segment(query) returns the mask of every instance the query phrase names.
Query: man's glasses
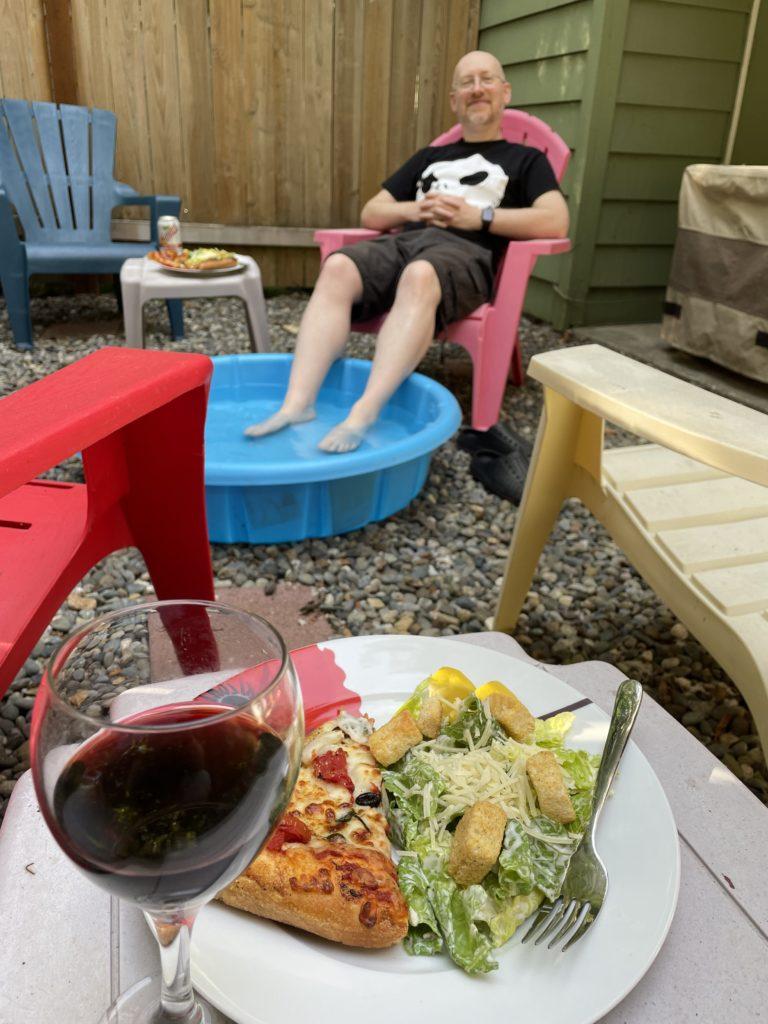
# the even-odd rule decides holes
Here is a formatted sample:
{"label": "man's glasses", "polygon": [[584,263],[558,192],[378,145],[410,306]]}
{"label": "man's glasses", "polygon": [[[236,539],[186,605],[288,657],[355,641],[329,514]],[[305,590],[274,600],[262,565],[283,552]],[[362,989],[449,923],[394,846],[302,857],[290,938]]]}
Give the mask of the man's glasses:
{"label": "man's glasses", "polygon": [[481,74],[483,75],[467,76],[458,80],[453,87],[455,91],[465,92],[473,90],[478,84],[480,88],[487,88],[492,87],[495,83],[505,81],[500,76],[491,74]]}

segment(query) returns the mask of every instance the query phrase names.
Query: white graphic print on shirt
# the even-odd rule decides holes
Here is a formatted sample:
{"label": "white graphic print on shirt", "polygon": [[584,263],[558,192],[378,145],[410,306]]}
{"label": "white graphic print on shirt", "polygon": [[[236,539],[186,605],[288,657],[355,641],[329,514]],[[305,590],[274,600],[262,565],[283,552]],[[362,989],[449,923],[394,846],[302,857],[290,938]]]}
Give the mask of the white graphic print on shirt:
{"label": "white graphic print on shirt", "polygon": [[421,200],[430,191],[463,197],[468,203],[479,208],[490,206],[498,207],[502,199],[509,179],[500,166],[485,159],[482,155],[476,153],[466,158],[447,161],[440,161],[430,164],[424,171],[417,185],[416,199]]}

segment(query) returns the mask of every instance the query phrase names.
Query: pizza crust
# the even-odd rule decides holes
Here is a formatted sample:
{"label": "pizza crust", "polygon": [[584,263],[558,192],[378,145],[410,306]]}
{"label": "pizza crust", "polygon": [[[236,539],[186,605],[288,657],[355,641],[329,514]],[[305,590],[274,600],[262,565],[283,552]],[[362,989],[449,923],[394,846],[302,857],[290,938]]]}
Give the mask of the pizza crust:
{"label": "pizza crust", "polygon": [[[280,850],[265,848],[249,867],[216,898],[230,906],[302,929],[349,946],[380,948],[391,946],[404,937],[408,928],[408,908],[397,883],[386,819],[381,807],[355,803],[361,793],[381,792],[381,774],[367,743],[351,737],[339,727],[342,716],[319,727],[307,738],[297,782],[285,813],[299,818],[311,834],[308,843],[287,841]],[[343,785],[316,777],[313,759],[332,749],[344,749],[354,793]]]}
{"label": "pizza crust", "polygon": [[384,949],[405,937],[408,927],[408,910],[397,884],[396,873],[392,862],[376,850],[356,848],[348,844],[328,844],[322,851],[303,844],[287,844],[280,853],[266,850],[218,897],[227,905],[302,929],[349,946]]}

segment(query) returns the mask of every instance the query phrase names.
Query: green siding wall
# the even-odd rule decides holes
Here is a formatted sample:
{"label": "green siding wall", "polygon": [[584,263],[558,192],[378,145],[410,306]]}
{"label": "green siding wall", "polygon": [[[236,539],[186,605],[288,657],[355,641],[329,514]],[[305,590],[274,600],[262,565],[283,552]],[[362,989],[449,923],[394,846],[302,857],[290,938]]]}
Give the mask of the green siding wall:
{"label": "green siding wall", "polygon": [[[483,0],[480,17],[479,48],[488,50],[499,57],[511,86],[512,105],[529,112],[550,124],[575,151],[582,117],[581,107],[587,73],[594,0]],[[526,296],[526,311],[553,322],[558,316],[557,290],[563,262],[571,260],[570,256],[539,259]],[[574,163],[573,157],[561,186],[570,206]]]}
{"label": "green siding wall", "polygon": [[676,231],[677,201],[683,168],[694,162],[721,162],[725,151],[753,0],[573,0],[569,2],[523,0],[484,0],[481,9],[479,45],[500,57],[512,86],[512,103],[548,121],[574,149],[564,188],[571,212],[572,254],[539,263],[526,300],[526,310],[560,326],[659,319]]}

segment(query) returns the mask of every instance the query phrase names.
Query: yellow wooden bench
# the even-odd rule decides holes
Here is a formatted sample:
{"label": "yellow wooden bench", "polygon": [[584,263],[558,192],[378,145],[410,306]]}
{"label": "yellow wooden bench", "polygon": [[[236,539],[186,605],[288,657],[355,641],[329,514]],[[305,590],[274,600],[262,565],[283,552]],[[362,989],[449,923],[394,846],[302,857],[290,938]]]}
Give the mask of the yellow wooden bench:
{"label": "yellow wooden bench", "polygon": [[[768,417],[594,344],[540,354],[531,360],[528,373],[544,385],[544,408],[511,546],[494,627],[509,632],[514,628],[544,545],[567,498],[578,497],[606,529],[646,581],[715,658],[741,691],[755,719],[764,751],[768,754]],[[654,443],[604,450],[603,437],[606,420]]]}

